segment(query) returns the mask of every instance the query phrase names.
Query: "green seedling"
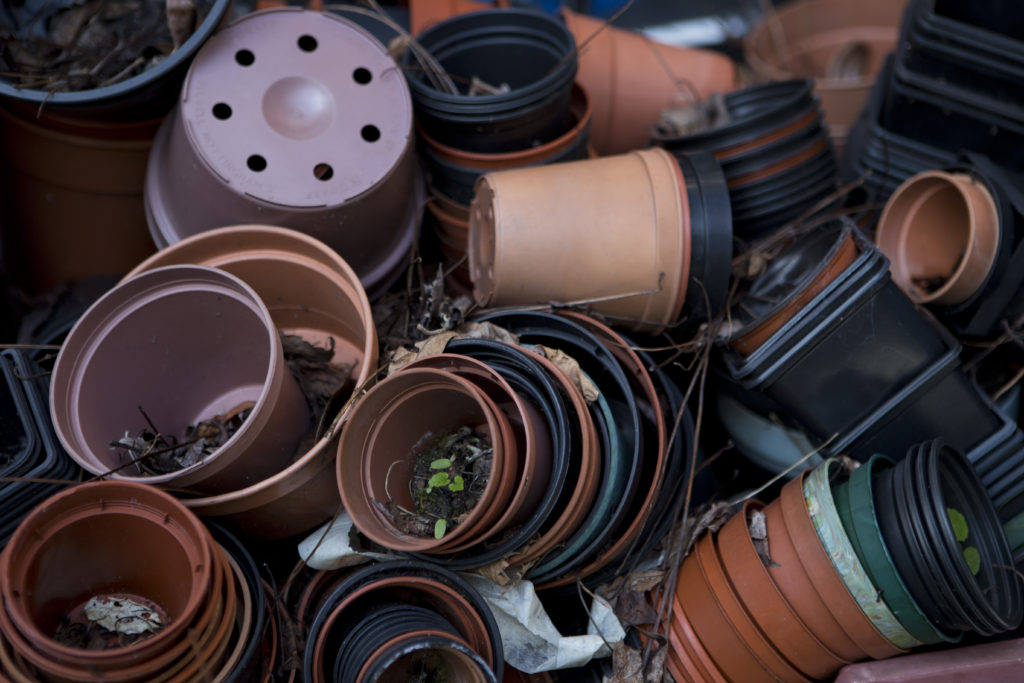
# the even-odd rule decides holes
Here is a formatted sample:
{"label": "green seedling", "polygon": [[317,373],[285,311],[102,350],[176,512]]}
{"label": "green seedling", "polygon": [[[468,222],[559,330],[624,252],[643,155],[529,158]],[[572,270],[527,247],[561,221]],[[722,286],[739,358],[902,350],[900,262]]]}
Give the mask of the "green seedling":
{"label": "green seedling", "polygon": [[[953,508],[946,507],[946,509],[956,540],[962,545],[969,537],[969,527],[965,516],[959,511]],[[972,546],[968,546],[964,547],[961,545],[964,558],[972,575],[977,575],[980,570],[981,562],[981,558],[980,553],[976,547]]]}

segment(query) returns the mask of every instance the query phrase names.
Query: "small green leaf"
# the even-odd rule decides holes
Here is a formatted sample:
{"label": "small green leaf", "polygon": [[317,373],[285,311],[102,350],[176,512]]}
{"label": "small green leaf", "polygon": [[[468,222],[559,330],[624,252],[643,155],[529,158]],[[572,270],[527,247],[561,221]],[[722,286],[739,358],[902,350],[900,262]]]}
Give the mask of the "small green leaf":
{"label": "small green leaf", "polygon": [[438,472],[430,477],[427,483],[429,488],[435,488],[449,485],[450,479],[447,472]]}
{"label": "small green leaf", "polygon": [[965,559],[972,574],[973,575],[977,575],[980,569],[981,561],[981,557],[979,551],[974,546],[969,546],[963,549],[963,554]]}
{"label": "small green leaf", "polygon": [[449,485],[449,491],[454,492],[462,491],[464,488],[464,481],[461,475],[456,475],[453,480]]}
{"label": "small green leaf", "polygon": [[441,458],[435,460],[431,462],[430,467],[433,470],[440,470],[450,468],[452,464],[451,460],[447,458]]}
{"label": "small green leaf", "polygon": [[435,539],[440,539],[445,535],[447,523],[446,520],[442,518],[437,520],[434,527],[434,535]]}
{"label": "small green leaf", "polygon": [[946,510],[953,528],[954,534],[958,542],[964,542],[968,537],[969,531],[966,519],[962,513],[956,509],[947,507]]}

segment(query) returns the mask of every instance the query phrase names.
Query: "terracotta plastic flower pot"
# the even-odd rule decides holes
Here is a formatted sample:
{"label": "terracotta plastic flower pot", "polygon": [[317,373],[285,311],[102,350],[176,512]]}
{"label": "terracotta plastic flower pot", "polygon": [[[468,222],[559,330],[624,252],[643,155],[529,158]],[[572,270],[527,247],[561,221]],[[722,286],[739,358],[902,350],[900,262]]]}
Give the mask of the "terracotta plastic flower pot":
{"label": "terracotta plastic flower pot", "polygon": [[[331,362],[353,365],[351,377],[355,386],[365,386],[377,370],[378,344],[368,299],[355,272],[342,257],[321,242],[296,230],[262,225],[243,225],[215,229],[189,237],[155,254],[135,268],[128,276],[165,265],[193,263],[221,268],[243,279],[261,296],[280,331],[301,336],[322,346],[333,338],[335,355]],[[186,505],[204,517],[215,517],[252,536],[277,539],[304,532],[335,515],[340,502],[333,474],[337,434],[328,434],[291,464],[262,481],[234,491],[186,500]],[[280,277],[285,270],[290,276]]]}
{"label": "terracotta plastic flower pot", "polygon": [[703,680],[715,683],[724,683],[726,679],[722,672],[717,667],[695,633],[680,604],[677,596],[673,596],[672,608],[670,620],[670,642],[681,663],[688,660],[692,669],[692,673],[702,676]]}
{"label": "terracotta plastic flower pot", "polygon": [[697,545],[692,553],[683,563],[676,586],[676,596],[685,616],[716,666],[729,680],[758,681],[777,680],[775,676],[760,657],[766,650],[751,644],[746,639],[756,640],[753,633],[739,630],[745,625],[732,623],[710,584],[701,561],[700,548],[712,540],[706,535]]}
{"label": "terracotta plastic flower pot", "polygon": [[[154,488],[130,482],[100,482],[73,487],[53,496],[26,517],[0,557],[0,592],[4,600],[2,628],[5,638],[40,667],[122,669],[170,652],[211,599],[211,590],[219,591],[222,562],[215,557],[212,542],[202,524],[176,500]],[[57,642],[53,636],[68,610],[81,605],[91,597],[113,592],[135,595],[157,604],[166,616],[166,625],[152,636],[121,648],[87,651]],[[53,568],[75,567],[74,581],[68,581],[65,572]],[[126,542],[133,552],[124,553]]]}
{"label": "terracotta plastic flower pot", "polygon": [[[402,370],[381,381],[357,402],[349,416],[338,446],[337,478],[343,504],[359,530],[377,543],[396,550],[439,552],[471,537],[481,540],[501,530],[492,525],[503,513],[516,483],[514,462],[514,441],[508,421],[493,402],[470,382],[451,373],[427,368]],[[449,527],[442,537],[412,535],[400,529],[379,508],[389,502],[409,511],[415,507],[409,487],[418,450],[430,447],[430,440],[454,432],[463,426],[485,433],[492,451],[490,472],[481,496],[463,521]]]}
{"label": "terracotta plastic flower pot", "polygon": [[835,505],[830,485],[831,480],[838,479],[841,466],[837,459],[828,459],[804,478],[803,494],[812,522],[825,549],[848,590],[871,622],[886,639],[896,647],[906,650],[923,644],[906,629],[893,613],[885,596],[880,594],[856,553],[853,545],[849,539]]}
{"label": "terracotta plastic flower pot", "polygon": [[834,140],[838,134],[845,136],[866,104],[872,86],[885,58],[896,46],[904,2],[891,3],[882,1],[849,3],[838,0],[807,0],[788,5],[765,16],[747,35],[744,41],[744,52],[747,62],[761,79],[781,79],[795,76],[813,78]]}
{"label": "terracotta plastic flower pot", "polygon": [[[689,277],[691,237],[687,196],[678,164],[664,150],[655,149],[614,157],[490,173],[479,179],[470,217],[469,263],[476,301],[483,306],[529,305],[553,302],[587,302],[594,311],[637,329],[656,331],[677,321],[680,317]],[[560,274],[566,262],[576,263],[577,276],[568,280]]]}
{"label": "terracotta plastic flower pot", "polygon": [[[436,87],[413,50],[403,52],[401,64],[411,89],[418,123],[429,136],[440,143],[475,152],[508,152],[550,142],[564,134],[571,126],[569,112],[570,92],[577,70],[575,43],[571,34],[558,19],[536,10],[515,8],[490,10],[454,16],[439,22],[422,32],[417,38],[420,46],[433,57],[455,85],[457,92],[451,93]],[[470,93],[473,78],[496,88],[507,87],[503,92]]]}
{"label": "terracotta plastic flower pot", "polygon": [[[264,304],[248,285],[226,272],[202,266],[166,266],[122,282],[94,304],[70,332],[57,359],[52,376],[51,407],[58,436],[71,455],[87,470],[97,475],[121,468],[109,476],[121,479],[141,477],[151,483],[210,492],[237,489],[259,481],[283,468],[292,459],[296,446],[309,425],[309,410],[296,382],[285,365],[278,332]],[[231,411],[252,401],[250,416],[217,450],[194,463],[170,473],[143,476],[130,461],[108,445],[126,434],[133,437],[146,428],[182,439],[186,427]]]}
{"label": "terracotta plastic flower pot", "polygon": [[890,260],[893,279],[911,298],[920,303],[955,305],[968,299],[982,287],[992,270],[1000,240],[1000,226],[995,203],[986,187],[965,174],[930,171],[913,176],[899,187],[886,204],[877,228],[876,242]]}
{"label": "terracotta plastic flower pot", "polygon": [[[885,637],[865,614],[838,572],[814,527],[803,492],[803,484],[807,471],[784,486],[780,497],[766,508],[769,515],[772,506],[778,506],[784,524],[813,587],[843,630],[865,654],[876,659],[881,659],[901,654],[904,650],[894,645]],[[773,529],[770,525],[768,530],[769,544],[771,548]]]}
{"label": "terracotta plastic flower pot", "polygon": [[926,683],[931,681],[964,679],[979,680],[1011,680],[1019,673],[1021,659],[1024,655],[1024,639],[1016,638],[1009,640],[915,654],[881,662],[865,662],[844,668],[836,679],[837,683],[863,683],[882,680]]}
{"label": "terracotta plastic flower pot", "polygon": [[807,676],[817,679],[826,679],[834,675],[841,667],[850,662],[829,649],[800,618],[775,584],[757,551],[748,529],[750,514],[765,507],[760,502],[751,500],[722,528],[717,537],[717,545],[723,567],[739,598],[762,631],[784,657]]}
{"label": "terracotta plastic flower pot", "polygon": [[884,456],[876,455],[852,472],[848,481],[838,483],[833,488],[836,507],[848,536],[858,557],[862,562],[874,584],[901,623],[919,640],[927,644],[959,641],[959,634],[950,635],[936,629],[928,620],[910,594],[894,563],[883,541],[874,505],[872,481],[873,474],[892,467],[895,463]]}
{"label": "terracotta plastic flower pot", "polygon": [[[553,454],[549,431],[543,417],[533,405],[518,394],[497,370],[474,358],[446,352],[435,356],[426,357],[409,364],[405,368],[424,367],[453,372],[472,382],[489,396],[507,417],[515,435],[516,450],[508,454],[507,463],[514,467],[517,478],[513,495],[502,515],[494,525],[499,528],[520,525],[535,509],[549,483]],[[454,552],[466,548],[455,545],[447,550]]]}
{"label": "terracotta plastic flower pot", "polygon": [[123,273],[155,249],[146,227],[142,198],[146,161],[160,120],[123,124],[96,122],[67,122],[52,113],[40,118],[0,108],[0,143],[7,180],[1,194],[6,257],[14,279],[31,292],[47,291],[64,281],[76,281],[92,276]]}
{"label": "terracotta plastic flower pot", "polygon": [[691,102],[694,96],[703,99],[716,92],[726,93],[736,86],[736,69],[732,59],[714,51],[673,46],[654,41],[639,33],[603,25],[605,21],[563,8],[560,14],[580,46],[578,80],[591,96],[594,110],[594,119],[591,137],[595,149],[602,155],[620,154],[646,147],[651,126],[656,123],[663,110]]}
{"label": "terracotta plastic flower pot", "polygon": [[[154,144],[147,172],[145,197],[151,233],[161,248],[203,230],[244,222],[277,224],[297,229],[323,241],[349,261],[372,297],[382,293],[404,268],[418,229],[424,187],[414,155],[411,100],[406,82],[383,46],[363,29],[336,15],[287,9],[250,13],[231,24],[198,52],[178,106],[163,124]],[[339,65],[345,65],[347,78],[337,78]]]}

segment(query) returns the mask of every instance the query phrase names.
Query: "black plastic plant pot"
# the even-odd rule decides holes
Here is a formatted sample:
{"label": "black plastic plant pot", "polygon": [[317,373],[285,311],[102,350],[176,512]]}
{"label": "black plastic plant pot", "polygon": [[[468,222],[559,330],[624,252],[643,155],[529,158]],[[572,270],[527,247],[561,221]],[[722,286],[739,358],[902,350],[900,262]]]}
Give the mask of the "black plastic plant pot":
{"label": "black plastic plant pot", "polygon": [[690,273],[684,305],[686,320],[698,322],[707,320],[721,312],[726,300],[731,273],[732,247],[732,224],[729,191],[720,165],[710,152],[675,153],[686,187],[691,226]]}
{"label": "black plastic plant pot", "polygon": [[638,487],[644,450],[643,432],[636,397],[619,362],[597,337],[581,325],[567,318],[551,313],[528,311],[490,313],[480,319],[504,327],[518,336],[522,344],[538,344],[559,349],[575,359],[583,370],[599,389],[601,397],[588,406],[596,425],[607,424],[609,433],[602,435],[600,427],[602,458],[612,458],[613,471],[602,474],[602,481],[591,512],[578,531],[551,555],[541,560],[529,575],[539,582],[559,576],[586,563],[624,519]]}
{"label": "black plastic plant pot", "polygon": [[994,6],[967,7],[949,0],[920,0],[908,8],[908,12],[913,12],[916,22],[941,38],[968,46],[976,50],[999,55],[1008,60],[1024,62],[1024,47],[1021,43],[1022,28],[1020,17],[1012,3],[1000,3]]}
{"label": "black plastic plant pot", "polygon": [[725,98],[725,106],[730,115],[729,123],[687,136],[677,137],[657,129],[653,133],[653,142],[673,152],[703,150],[728,155],[731,149],[744,145],[749,145],[816,112],[817,103],[813,93],[813,81],[806,79],[793,79],[754,86],[727,94]]}
{"label": "black plastic plant pot", "polygon": [[1019,580],[1012,568],[1013,561],[1007,539],[990,499],[966,457],[956,449],[934,440],[912,448],[897,466],[879,474],[875,482],[874,501],[885,545],[914,600],[933,625],[946,632],[969,631],[988,636],[1018,628],[1024,612],[1024,599]]}
{"label": "black plastic plant pot", "polygon": [[225,20],[233,3],[232,0],[200,0],[195,4],[205,17],[188,38],[167,57],[136,75],[113,84],[85,90],[73,91],[19,87],[19,81],[7,75],[0,78],[0,101],[6,100],[30,107],[33,112],[41,106],[69,116],[117,121],[135,121],[163,116],[173,107],[192,59],[198,50]]}
{"label": "black plastic plant pot", "polygon": [[[577,69],[574,38],[562,22],[542,12],[525,9],[499,9],[459,15],[433,25],[418,36],[419,45],[432,55],[453,80],[459,92],[451,94],[434,87],[411,49],[404,53],[401,65],[410,84],[418,123],[438,142],[473,152],[510,152],[549,142],[570,128],[570,91]],[[474,78],[496,88],[508,87],[507,91],[494,94],[468,94],[468,87]]]}
{"label": "black plastic plant pot", "polygon": [[[552,464],[547,487],[531,516],[517,528],[507,530],[499,538],[444,557],[445,566],[457,572],[485,566],[501,559],[523,546],[539,532],[546,530],[549,520],[560,512],[573,493],[573,484],[578,476],[581,460],[579,431],[570,415],[567,401],[556,381],[523,350],[511,344],[488,339],[457,339],[449,342],[444,350],[476,358],[494,368],[513,388],[520,396],[532,403],[546,420],[552,443]],[[436,557],[420,556],[425,560],[436,561]]]}
{"label": "black plastic plant pot", "polygon": [[[459,641],[437,635],[427,635],[398,642],[367,665],[363,680],[370,681],[408,681],[424,672],[435,677],[420,680],[453,680],[470,682],[480,680],[486,683],[496,683],[499,679],[480,656]],[[338,679],[345,681],[357,679]]]}
{"label": "black plastic plant pot", "polygon": [[7,354],[0,356],[0,370],[4,382],[0,386],[0,424],[3,428],[0,432],[0,444],[3,460],[0,464],[0,476],[12,476],[31,466],[32,461],[38,458],[38,452],[41,447],[32,412],[11,358]]}
{"label": "black plastic plant pot", "polygon": [[250,633],[239,634],[239,638],[244,638],[246,642],[245,648],[233,669],[224,678],[225,683],[242,683],[260,679],[262,665],[261,656],[264,639],[270,636],[268,619],[267,596],[259,570],[252,556],[243,544],[222,526],[212,522],[205,522],[215,540],[236,562],[244,574],[247,588],[251,596],[254,614]]}
{"label": "black plastic plant pot", "polygon": [[[423,579],[442,584],[456,594],[465,607],[471,609],[483,624],[490,649],[490,659],[484,663],[494,672],[496,682],[500,683],[504,664],[504,656],[500,634],[492,612],[478,592],[464,579],[450,570],[432,563],[415,560],[400,560],[372,564],[358,569],[338,583],[322,601],[307,635],[303,661],[303,676],[306,681],[314,680],[314,671],[319,671],[321,680],[330,680],[335,669],[336,655],[347,636],[355,637],[353,627],[362,624],[364,632],[380,619],[360,619],[381,608],[397,605],[427,609],[436,613],[453,626],[458,619],[453,607],[444,604],[426,588],[420,587],[417,581]],[[339,619],[330,633],[322,634],[327,621],[342,602],[357,591],[361,594],[350,602],[353,612],[359,615],[351,619]],[[329,639],[325,647],[323,661],[316,661],[316,643],[322,636]],[[371,653],[364,649],[353,654],[362,664]],[[441,621],[431,621],[436,626],[444,627]],[[470,635],[460,631],[459,636],[465,639]],[[417,611],[418,619],[423,619],[422,613]],[[399,624],[397,628],[409,631]]]}

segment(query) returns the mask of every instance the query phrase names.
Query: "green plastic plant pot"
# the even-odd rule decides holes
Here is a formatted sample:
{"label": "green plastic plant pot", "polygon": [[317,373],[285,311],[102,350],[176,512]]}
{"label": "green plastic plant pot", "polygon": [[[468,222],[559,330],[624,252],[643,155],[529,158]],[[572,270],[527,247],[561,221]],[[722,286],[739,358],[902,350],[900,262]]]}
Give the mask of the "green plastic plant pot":
{"label": "green plastic plant pot", "polygon": [[875,470],[889,469],[895,462],[883,455],[876,455],[851,474],[848,480],[833,487],[832,491],[838,513],[851,544],[873,583],[881,593],[899,621],[912,635],[925,644],[944,642],[959,643],[962,633],[948,634],[935,627],[917,605],[900,576],[883,541],[875,512],[871,480]]}
{"label": "green plastic plant pot", "polygon": [[909,632],[897,619],[868,575],[847,536],[836,509],[829,484],[832,476],[841,466],[837,459],[829,459],[804,478],[803,493],[813,525],[824,547],[847,588],[871,623],[890,643],[902,649],[907,649],[924,644]]}

